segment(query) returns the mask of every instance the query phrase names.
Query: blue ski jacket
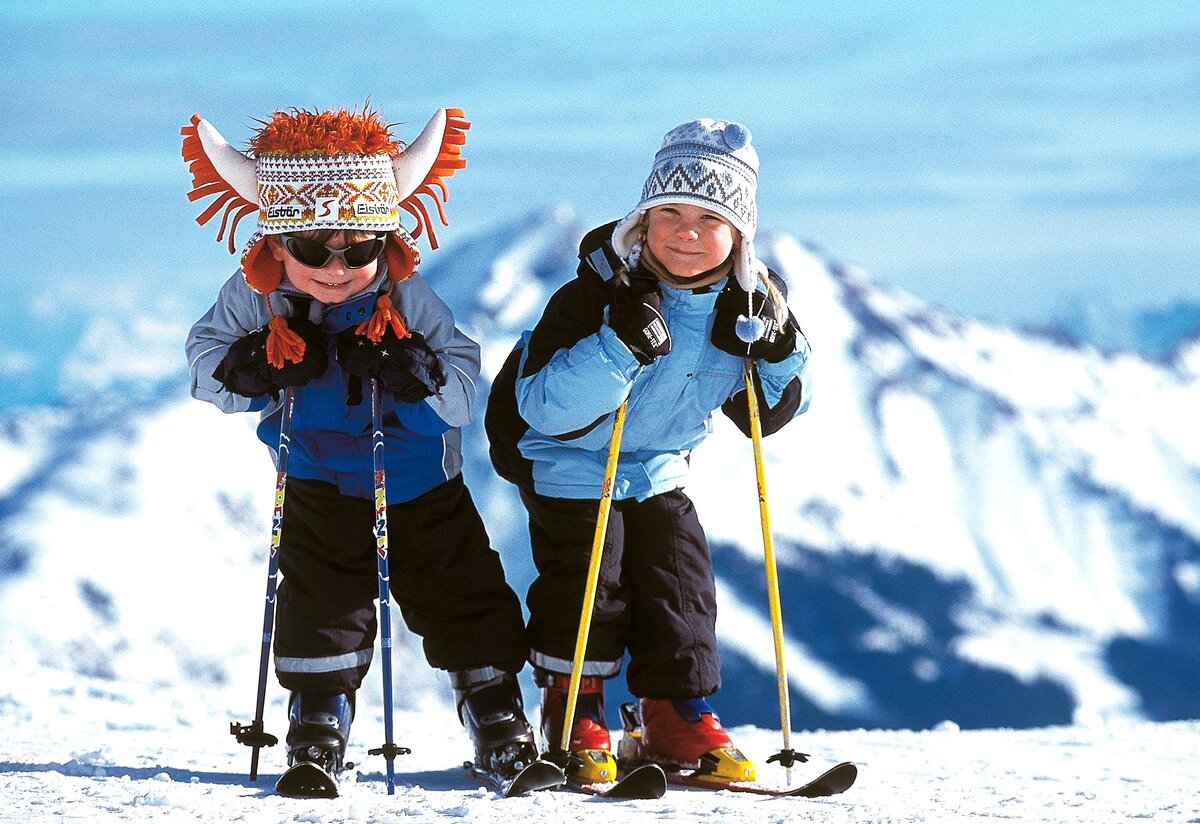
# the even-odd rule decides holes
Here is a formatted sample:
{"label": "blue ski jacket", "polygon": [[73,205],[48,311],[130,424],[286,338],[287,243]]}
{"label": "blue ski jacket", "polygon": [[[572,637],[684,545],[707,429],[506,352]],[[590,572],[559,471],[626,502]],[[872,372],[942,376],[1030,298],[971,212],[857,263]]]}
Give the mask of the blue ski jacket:
{"label": "blue ski jacket", "polygon": [[[600,497],[615,411],[627,399],[627,414],[612,498],[642,500],[684,485],[691,451],[712,432],[712,413],[721,408],[745,433],[749,432],[742,359],[711,344],[715,302],[722,289],[737,287],[727,279],[698,290],[679,289],[660,283],[662,312],[672,336],[672,350],[644,367],[605,322],[609,290],[606,280],[619,262],[608,243],[613,223],[589,232],[581,246],[578,276],[554,293],[535,329],[524,333],[493,385],[485,421],[494,465],[502,477],[549,497],[583,499]],[[764,433],[769,434],[809,407],[807,371],[810,347],[798,327],[796,351],[780,362],[755,361],[758,396]]]}
{"label": "blue ski jacket", "polygon": [[[480,347],[455,327],[450,309],[417,274],[394,285],[391,300],[411,329],[421,332],[440,360],[447,382],[438,394],[417,403],[400,403],[384,391],[381,404],[389,504],[411,500],[459,474],[462,466],[461,427],[470,422],[480,364]],[[365,320],[373,311],[375,299],[387,284],[386,261],[381,260],[378,276],[364,292],[344,302],[326,306],[284,282],[270,297],[278,314],[289,316],[301,310],[325,332],[330,366],[322,376],[296,390],[289,455],[289,476],[335,483],[342,494],[371,499],[374,494],[370,395],[356,405],[348,405],[349,376],[336,359],[336,334]],[[225,412],[260,411],[257,435],[271,450],[276,466],[282,402],[269,396],[251,399],[227,392],[212,375],[233,342],[269,322],[266,299],[249,288],[239,270],[224,284],[212,308],[191,328],[186,344],[193,396],[212,403]]]}

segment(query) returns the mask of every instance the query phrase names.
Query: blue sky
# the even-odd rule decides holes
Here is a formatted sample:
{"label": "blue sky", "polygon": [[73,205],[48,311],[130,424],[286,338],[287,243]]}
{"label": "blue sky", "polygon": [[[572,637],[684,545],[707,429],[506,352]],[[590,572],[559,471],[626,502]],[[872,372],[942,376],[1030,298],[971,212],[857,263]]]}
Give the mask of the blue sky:
{"label": "blue sky", "polygon": [[468,2],[372,4],[369,18],[348,2],[273,4],[219,1],[183,7],[167,3],[46,4],[0,11],[11,40],[0,59],[0,196],[16,204],[13,234],[38,248],[68,252],[4,258],[10,301],[0,312],[0,381],[5,353],[43,339],[20,322],[33,316],[53,325],[55,312],[125,311],[169,294],[198,315],[234,262],[193,219],[177,130],[195,110],[243,146],[254,118],[286,106],[352,106],[368,99],[410,139],[439,105],[462,105],[472,120],[468,169],[453,181],[446,243],[548,203],[568,201],[586,224],[612,219],[633,205],[663,132],[695,116],[729,117],[749,125],[762,158],[759,223],[816,243],[830,254],[949,309],[1008,322],[1037,321],[1078,300],[1096,301],[1120,310],[1200,296],[1200,3],[861,3],[818,10],[791,3],[527,4],[499,10]]}

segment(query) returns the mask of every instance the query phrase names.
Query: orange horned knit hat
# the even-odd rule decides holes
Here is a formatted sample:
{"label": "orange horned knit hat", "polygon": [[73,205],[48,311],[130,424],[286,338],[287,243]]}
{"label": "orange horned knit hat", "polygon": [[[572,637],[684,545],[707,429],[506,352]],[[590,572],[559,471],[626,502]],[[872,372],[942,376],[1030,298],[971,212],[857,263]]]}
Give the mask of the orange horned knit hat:
{"label": "orange horned knit hat", "polygon": [[[389,127],[371,110],[313,112],[297,109],[274,113],[251,138],[249,155],[234,149],[212,125],[195,114],[183,129],[183,159],[188,162],[194,183],[188,199],[216,198],[196,220],[202,225],[224,210],[217,239],[222,241],[227,230],[230,253],[235,252],[234,233],[240,220],[252,212],[258,212],[258,228],[243,250],[241,260],[244,277],[252,289],[266,296],[272,318],[267,355],[275,366],[303,357],[303,342],[287,326],[285,318],[275,316],[268,295],[282,283],[284,267],[269,254],[263,241],[266,235],[314,229],[388,231],[386,254],[388,274],[392,281],[405,280],[415,272],[421,258],[414,238],[426,231],[431,249],[438,248],[431,217],[419,195],[431,198],[443,226],[449,224],[441,204],[449,199],[444,180],[467,164],[460,154],[470,125],[460,108],[440,109],[409,147],[393,138]],[[358,330],[377,341],[390,324],[402,338],[408,334],[385,293],[372,319]],[[417,225],[411,234],[400,225],[400,208],[414,217]]]}

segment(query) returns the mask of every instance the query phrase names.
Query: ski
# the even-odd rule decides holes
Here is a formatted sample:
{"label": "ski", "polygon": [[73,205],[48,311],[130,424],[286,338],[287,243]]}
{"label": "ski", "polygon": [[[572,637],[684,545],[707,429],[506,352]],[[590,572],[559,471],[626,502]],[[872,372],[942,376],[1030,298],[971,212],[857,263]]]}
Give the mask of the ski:
{"label": "ski", "polygon": [[336,798],[338,794],[338,786],[336,778],[319,764],[308,761],[301,761],[288,769],[278,780],[275,787],[277,793],[283,796],[293,798]]}
{"label": "ski", "polygon": [[778,788],[744,782],[720,782],[689,772],[676,772],[668,773],[667,779],[669,783],[685,787],[715,790],[726,790],[780,797],[796,797],[815,798],[836,795],[844,792],[854,784],[858,774],[857,766],[851,762],[843,762],[831,768],[819,776],[798,787],[792,788]]}
{"label": "ski", "polygon": [[536,791],[559,787],[567,781],[563,770],[556,765],[544,760],[536,760],[519,771],[515,776],[507,777],[493,771],[485,769],[472,762],[464,762],[463,766],[474,776],[488,783],[506,798],[523,796]]}
{"label": "ski", "polygon": [[665,771],[656,764],[643,764],[633,769],[614,782],[600,782],[589,784],[569,780],[561,788],[598,797],[622,800],[639,799],[659,799],[665,794],[667,787],[667,777]]}

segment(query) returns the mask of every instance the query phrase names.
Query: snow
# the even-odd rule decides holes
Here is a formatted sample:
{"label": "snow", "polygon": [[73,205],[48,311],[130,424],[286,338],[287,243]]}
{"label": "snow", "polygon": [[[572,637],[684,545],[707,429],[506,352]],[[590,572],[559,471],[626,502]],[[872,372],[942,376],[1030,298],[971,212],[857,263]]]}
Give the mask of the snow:
{"label": "snow", "polygon": [[18,442],[16,432],[6,437],[0,434],[0,483],[0,495],[7,495],[23,476],[27,474],[37,461],[38,457],[33,449],[27,444]]}
{"label": "snow", "polygon": [[[300,800],[275,797],[271,789],[283,766],[280,746],[264,750],[257,782],[248,781],[249,751],[227,735],[228,695],[220,690],[174,687],[151,690],[39,668],[31,671],[6,659],[0,667],[0,719],[6,731],[0,743],[0,821],[137,822],[363,822],[367,824],[461,820],[474,822],[575,821],[604,817],[623,822],[653,822],[706,819],[722,822],[938,822],[963,820],[1018,822],[1200,822],[1196,785],[1200,778],[1200,722],[1124,723],[1025,730],[959,731],[951,721],[930,732],[870,730],[794,732],[791,745],[812,755],[811,762],[792,768],[795,782],[845,758],[860,766],[859,781],[845,795],[823,799],[766,798],[722,792],[672,789],[660,800],[608,801],[562,792],[544,792],[528,798],[502,799],[467,776],[460,764],[470,749],[451,709],[399,712],[396,719],[397,741],[414,752],[397,760],[397,793],[387,796],[382,758],[367,756],[366,749],[382,742],[382,722],[377,711],[359,713],[347,757],[362,764],[345,775],[339,799]],[[736,743],[761,764],[782,745],[779,732],[741,726],[730,731]],[[764,780],[783,783],[783,769],[773,765],[762,770]],[[267,730],[279,734],[278,715],[268,719]]]}

